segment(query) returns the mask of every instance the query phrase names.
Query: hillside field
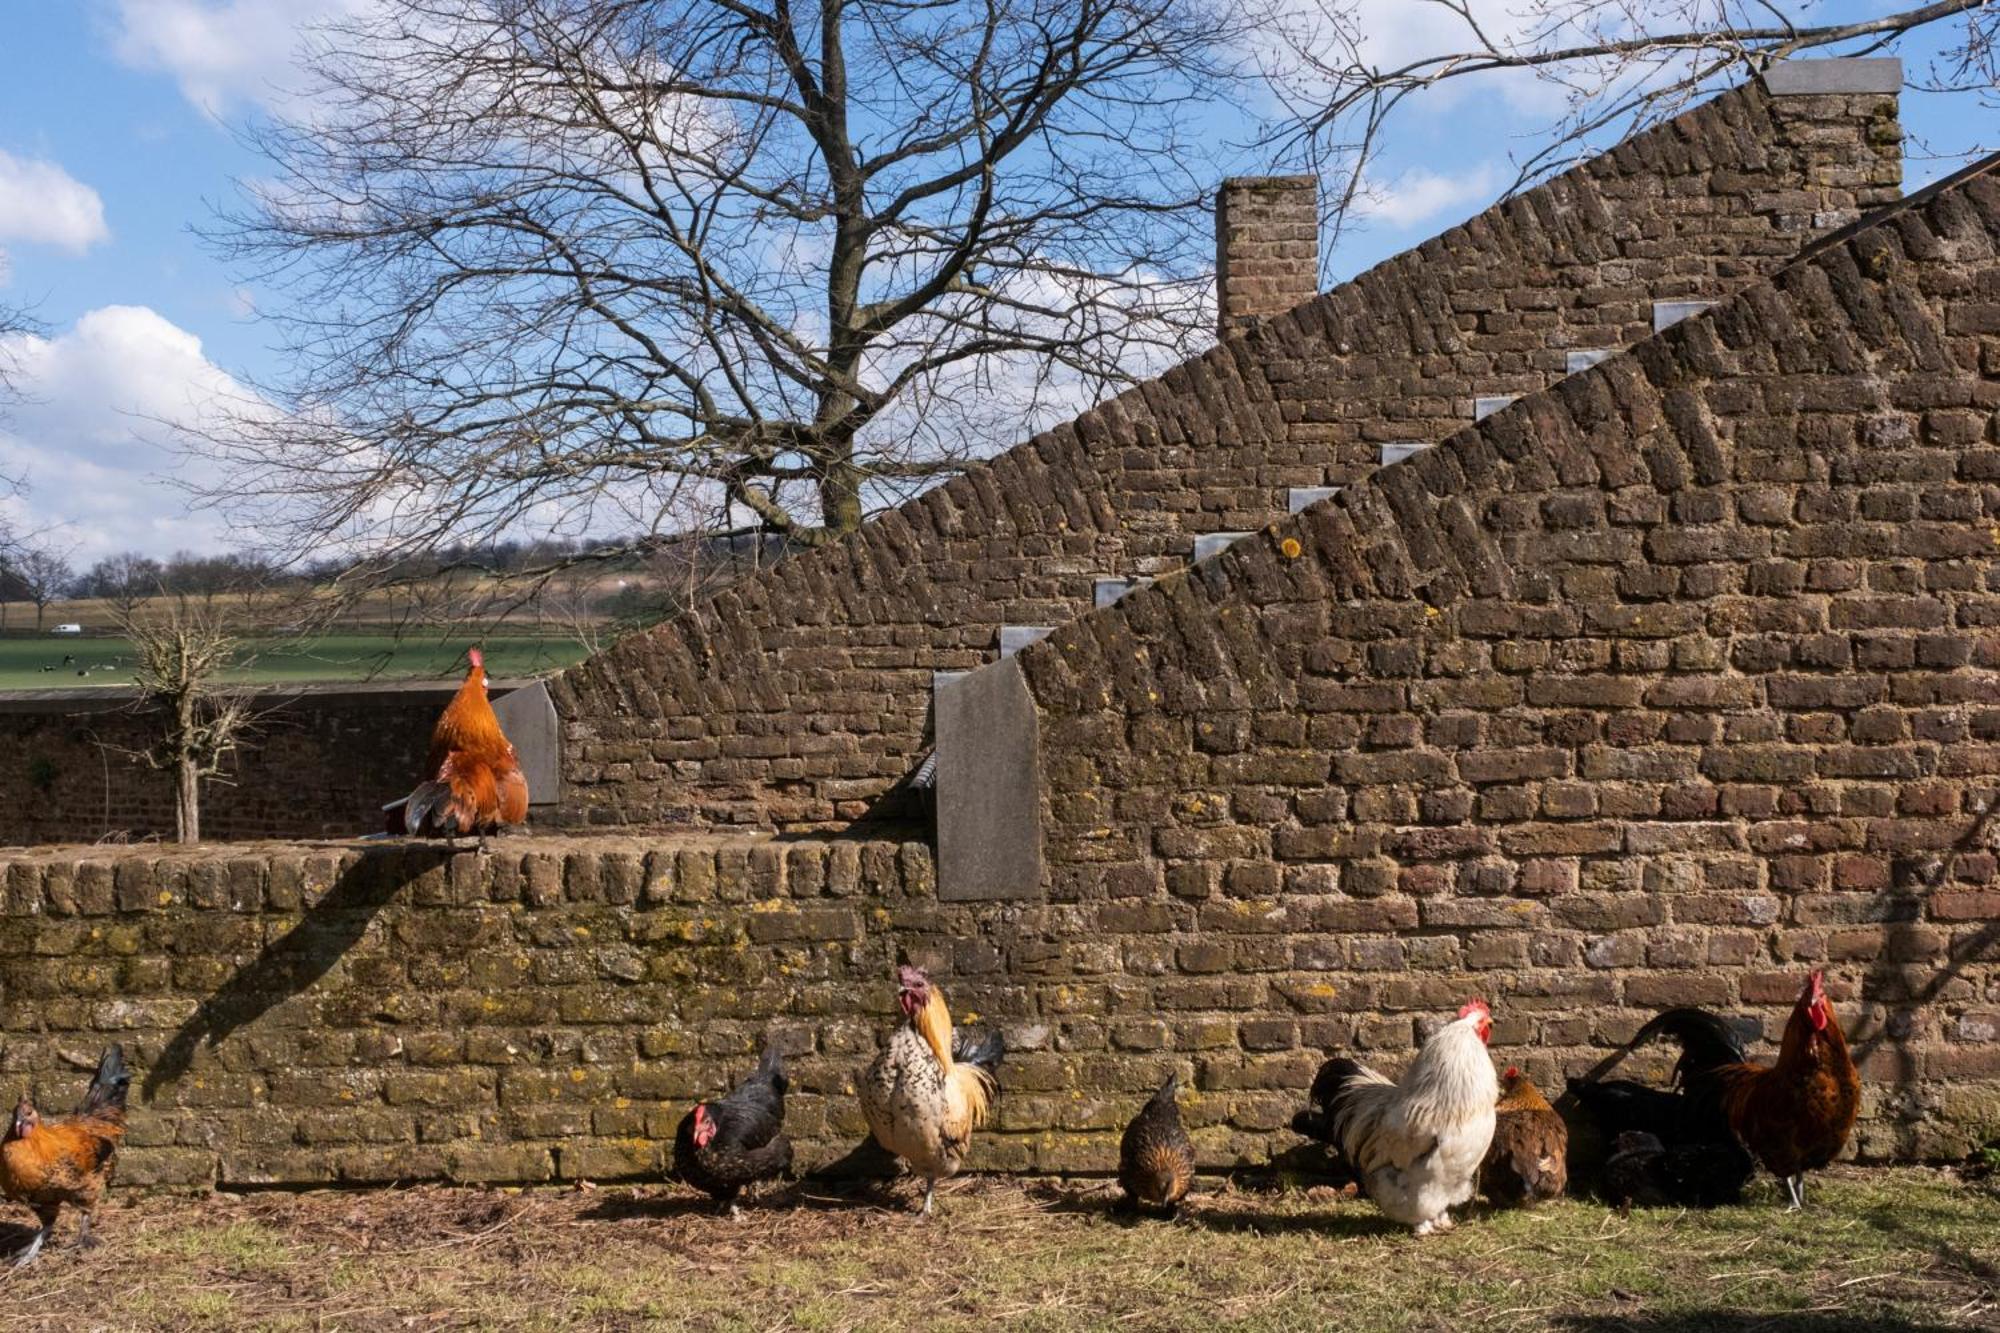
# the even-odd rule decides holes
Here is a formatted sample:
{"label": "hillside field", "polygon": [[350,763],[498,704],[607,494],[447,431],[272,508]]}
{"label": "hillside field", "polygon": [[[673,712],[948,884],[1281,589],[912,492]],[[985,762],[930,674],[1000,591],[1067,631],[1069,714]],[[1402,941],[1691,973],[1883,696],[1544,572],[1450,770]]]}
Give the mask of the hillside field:
{"label": "hillside field", "polygon": [[[323,635],[303,644],[288,643],[261,654],[246,668],[232,674],[232,679],[260,683],[291,683],[450,678],[463,673],[467,640],[354,632]],[[132,648],[125,638],[46,635],[0,637],[0,690],[129,686],[131,681]],[[489,674],[495,681],[543,674],[582,660],[585,651],[575,639],[530,634],[488,637],[483,644]]]}

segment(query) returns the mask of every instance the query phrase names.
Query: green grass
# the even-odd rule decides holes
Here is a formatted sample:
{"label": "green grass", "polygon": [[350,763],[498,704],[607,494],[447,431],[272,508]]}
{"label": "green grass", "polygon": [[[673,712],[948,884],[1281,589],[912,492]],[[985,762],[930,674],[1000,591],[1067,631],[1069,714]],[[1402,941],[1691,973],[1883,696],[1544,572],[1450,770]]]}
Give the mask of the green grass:
{"label": "green grass", "polygon": [[102,1248],[85,1254],[58,1242],[28,1271],[0,1274],[0,1328],[28,1333],[85,1327],[683,1329],[712,1333],[775,1329],[1068,1333],[1072,1330],[1210,1328],[1250,1333],[1552,1328],[1587,1333],[1831,1333],[1867,1329],[1899,1333],[1994,1325],[2000,1314],[2000,1199],[1989,1184],[1938,1171],[1840,1169],[1815,1178],[1809,1212],[1786,1215],[1767,1185],[1745,1206],[1703,1214],[1641,1209],[1626,1216],[1582,1200],[1528,1212],[1470,1213],[1452,1234],[1420,1241],[1332,1190],[1198,1194],[1177,1222],[1126,1222],[1107,1213],[1110,1191],[1101,1185],[962,1180],[941,1191],[939,1217],[922,1222],[902,1197],[832,1198],[781,1190],[749,1205],[736,1223],[680,1189],[489,1192],[443,1189],[145,1200],[105,1211]]}
{"label": "green grass", "polygon": [[[447,678],[463,673],[465,641],[442,642],[425,636],[399,639],[384,633],[340,633],[320,636],[307,643],[276,646],[258,655],[250,666],[232,674],[232,679],[273,684],[374,679]],[[120,637],[0,637],[0,689],[62,688],[130,685],[132,646]],[[540,674],[580,661],[585,651],[572,639],[509,634],[483,641],[488,671],[495,680]]]}

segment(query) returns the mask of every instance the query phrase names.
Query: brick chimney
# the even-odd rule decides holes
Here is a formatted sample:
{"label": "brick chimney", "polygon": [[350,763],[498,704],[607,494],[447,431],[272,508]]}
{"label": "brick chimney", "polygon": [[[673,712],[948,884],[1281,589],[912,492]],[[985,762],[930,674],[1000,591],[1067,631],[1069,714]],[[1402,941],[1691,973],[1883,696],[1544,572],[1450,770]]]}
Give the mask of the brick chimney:
{"label": "brick chimney", "polygon": [[1298,305],[1318,293],[1318,246],[1317,177],[1305,176],[1241,177],[1224,180],[1219,190],[1216,213],[1218,297],[1218,336],[1227,336]]}

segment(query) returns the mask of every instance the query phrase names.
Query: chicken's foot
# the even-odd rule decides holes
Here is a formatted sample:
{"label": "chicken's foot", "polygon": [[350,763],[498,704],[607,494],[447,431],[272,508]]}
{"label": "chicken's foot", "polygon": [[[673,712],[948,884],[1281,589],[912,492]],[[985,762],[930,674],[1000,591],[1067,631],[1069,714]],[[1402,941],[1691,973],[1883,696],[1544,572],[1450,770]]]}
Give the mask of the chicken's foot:
{"label": "chicken's foot", "polygon": [[12,1266],[17,1269],[27,1266],[36,1259],[49,1235],[52,1228],[45,1224],[36,1233],[26,1246],[17,1253]]}
{"label": "chicken's foot", "polygon": [[1784,1182],[1791,1200],[1786,1212],[1802,1211],[1805,1202],[1804,1179],[1802,1173],[1786,1177]]}
{"label": "chicken's foot", "polygon": [[935,1178],[926,1178],[926,1188],[920,1215],[927,1218],[933,1215],[934,1205]]}
{"label": "chicken's foot", "polygon": [[82,1218],[77,1243],[79,1249],[88,1250],[97,1248],[101,1243],[100,1239],[94,1234],[93,1225],[94,1218],[93,1214],[85,1213]]}

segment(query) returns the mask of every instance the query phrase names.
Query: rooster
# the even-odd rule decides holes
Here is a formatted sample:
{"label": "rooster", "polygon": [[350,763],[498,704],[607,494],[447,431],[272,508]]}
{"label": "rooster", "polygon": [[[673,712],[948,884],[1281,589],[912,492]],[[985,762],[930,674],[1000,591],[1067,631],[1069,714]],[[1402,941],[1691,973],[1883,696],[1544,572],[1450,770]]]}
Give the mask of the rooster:
{"label": "rooster", "polygon": [[1518,1068],[1509,1066],[1502,1077],[1493,1138],[1480,1170],[1479,1185],[1488,1199],[1496,1203],[1525,1206],[1562,1196],[1567,1185],[1567,1126],[1536,1087]]}
{"label": "rooster", "polygon": [[1767,1066],[1746,1061],[1725,1020],[1698,1008],[1674,1008],[1651,1019],[1628,1044],[1633,1049],[1661,1035],[1679,1041],[1684,1051],[1675,1073],[1684,1094],[1699,1107],[1717,1106],[1730,1129],[1754,1158],[1786,1184],[1790,1212],[1804,1208],[1804,1173],[1828,1165],[1845,1146],[1860,1108],[1860,1082],[1839,1022],[1826,993],[1822,971],[1814,971],[1807,979],[1788,1019],[1775,1065]]}
{"label": "rooster", "polygon": [[945,998],[921,969],[904,965],[898,969],[898,1004],[906,1020],[893,1031],[888,1046],[867,1069],[859,1089],[863,1113],[878,1144],[903,1159],[927,1181],[921,1213],[928,1217],[933,1212],[936,1181],[954,1175],[960,1167],[972,1132],[985,1123],[998,1088],[996,1076],[1005,1048],[997,1031],[976,1040],[955,1032]]}
{"label": "rooster", "polygon": [[1130,1123],[1122,1136],[1118,1180],[1125,1193],[1124,1207],[1132,1210],[1144,1206],[1163,1210],[1171,1218],[1192,1183],[1195,1167],[1193,1147],[1180,1118],[1177,1102],[1181,1074],[1171,1073],[1136,1117]]}
{"label": "rooster", "polygon": [[513,746],[507,741],[487,697],[487,678],[480,649],[468,650],[469,674],[434,726],[424,772],[425,778],[410,795],[385,806],[389,831],[419,836],[442,836],[453,841],[460,835],[475,835],[483,852],[486,836],[500,828],[523,823],[528,815],[529,791]]}
{"label": "rooster", "polygon": [[4,1139],[0,1139],[0,1195],[31,1207],[40,1223],[39,1230],[14,1261],[17,1268],[34,1261],[52,1232],[64,1204],[82,1210],[82,1224],[78,1244],[88,1249],[96,1244],[91,1232],[94,1213],[114,1174],[116,1152],[125,1131],[125,1106],[130,1077],[118,1044],[106,1049],[79,1110],[72,1116],[44,1122],[29,1096],[22,1096]]}
{"label": "rooster", "polygon": [[1448,1209],[1471,1198],[1478,1171],[1494,1135],[1499,1086],[1485,1045],[1492,1029],[1489,1007],[1476,998],[1427,1040],[1399,1083],[1348,1058],[1329,1059],[1319,1070],[1309,1095],[1310,1107],[1293,1118],[1293,1129],[1330,1145],[1357,1174],[1366,1193],[1388,1218],[1412,1226],[1419,1237],[1452,1228]]}
{"label": "rooster", "polygon": [[687,1184],[710,1195],[734,1217],[739,1214],[735,1201],[742,1188],[789,1172],[792,1162],[792,1145],[782,1131],[787,1080],[779,1048],[767,1045],[757,1069],[723,1099],[697,1104],[679,1123],[675,1139],[674,1160],[676,1174]]}

